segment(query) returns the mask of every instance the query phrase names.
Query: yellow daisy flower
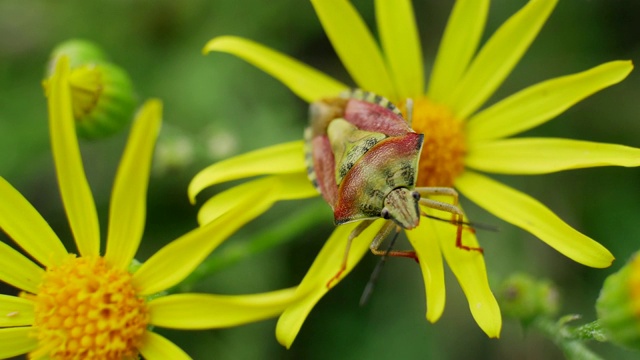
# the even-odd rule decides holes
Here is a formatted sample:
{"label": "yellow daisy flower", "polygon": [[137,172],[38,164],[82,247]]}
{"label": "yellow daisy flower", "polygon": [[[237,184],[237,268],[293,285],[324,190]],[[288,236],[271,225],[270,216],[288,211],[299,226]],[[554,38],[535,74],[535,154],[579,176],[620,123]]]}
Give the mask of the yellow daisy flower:
{"label": "yellow daisy flower", "polygon": [[[456,2],[447,25],[428,84],[424,84],[423,63],[419,39],[410,0],[374,1],[381,48],[353,6],[347,0],[311,0],[323,27],[337,54],[358,87],[386,97],[402,108],[408,98],[414,99],[412,128],[425,136],[420,160],[417,186],[450,186],[496,216],[533,234],[569,258],[590,267],[608,267],[615,258],[603,246],[569,226],[544,205],[524,193],[493,180],[477,171],[508,174],[541,174],[570,169],[611,165],[632,167],[640,165],[640,150],[620,145],[552,138],[506,138],[551,120],[582,99],[625,78],[633,68],[631,61],[612,61],[578,73],[540,82],[487,107],[481,107],[506,78],[530,45],[556,5],[557,0],[532,0],[510,18],[477,50],[489,9],[489,0],[460,0]],[[204,204],[199,214],[200,224],[206,223],[226,210],[220,199],[251,199],[262,210],[278,200],[318,196],[306,177],[302,140],[259,150],[214,164],[196,175],[188,189],[192,202],[201,190],[216,183],[259,175],[267,175],[217,195]],[[427,318],[432,323],[440,318],[445,302],[443,255],[459,282],[468,300],[472,316],[489,337],[499,337],[502,316],[488,283],[484,259],[480,252],[455,248],[455,226],[423,218],[417,228],[406,233],[419,258],[426,288]],[[350,87],[311,67],[252,41],[232,36],[220,36],[206,44],[204,52],[216,51],[229,53],[239,57],[277,78],[308,103],[334,97]],[[336,228],[300,285],[298,290],[310,293],[283,312],[277,327],[277,337],[287,348],[291,345],[309,311],[328,290],[326,285],[341,266],[346,238],[359,223],[349,223]],[[383,221],[376,221],[351,245],[345,276],[364,254]],[[465,230],[462,243],[478,247],[475,235]]]}
{"label": "yellow daisy flower", "polygon": [[95,204],[85,176],[75,131],[69,82],[69,60],[64,56],[58,62],[48,85],[49,124],[54,158],[61,195],[79,255],[69,254],[55,233],[32,205],[4,179],[0,176],[0,228],[38,264],[5,243],[0,242],[0,280],[23,291],[19,296],[0,295],[0,359],[28,353],[30,358],[75,359],[136,359],[141,355],[148,359],[189,359],[188,355],[169,340],[149,329],[154,326],[181,329],[200,329],[228,327],[276,316],[297,298],[295,288],[253,295],[157,294],[181,282],[214,248],[244,223],[232,211],[182,236],[161,249],[141,265],[130,267],[142,237],[145,221],[146,192],[154,145],[161,125],[161,103],[157,100],[149,100],[138,113],[115,180],[110,206],[110,215],[105,255],[100,255],[100,234]]}

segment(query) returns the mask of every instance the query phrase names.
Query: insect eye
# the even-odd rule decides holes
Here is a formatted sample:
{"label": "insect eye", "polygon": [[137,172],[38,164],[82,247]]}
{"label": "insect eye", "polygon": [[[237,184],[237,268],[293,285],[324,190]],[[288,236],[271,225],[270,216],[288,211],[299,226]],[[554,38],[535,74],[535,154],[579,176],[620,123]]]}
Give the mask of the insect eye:
{"label": "insect eye", "polygon": [[390,218],[390,214],[388,209],[384,208],[383,208],[381,212],[380,216],[385,219],[389,219]]}
{"label": "insect eye", "polygon": [[412,193],[412,197],[416,200],[420,200],[421,196],[419,192],[415,191],[413,192]]}

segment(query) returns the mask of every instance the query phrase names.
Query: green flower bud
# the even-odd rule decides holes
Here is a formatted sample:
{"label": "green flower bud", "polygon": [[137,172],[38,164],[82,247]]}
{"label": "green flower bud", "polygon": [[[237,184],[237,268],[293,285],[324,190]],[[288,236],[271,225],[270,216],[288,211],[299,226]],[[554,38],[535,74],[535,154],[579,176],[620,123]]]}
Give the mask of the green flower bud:
{"label": "green flower bud", "polygon": [[637,252],[632,259],[621,270],[611,275],[606,279],[596,304],[596,308],[601,324],[612,341],[631,348],[640,349],[640,256]]}
{"label": "green flower bud", "polygon": [[[103,52],[95,45],[89,42],[81,40],[73,40],[64,43],[54,49],[49,63],[50,70],[60,56],[69,56],[71,67],[69,82],[71,91],[73,112],[76,123],[77,132],[79,136],[88,139],[96,139],[111,135],[121,130],[133,117],[137,102],[132,83],[126,72],[120,68],[106,61]],[[48,82],[44,80],[45,90]]]}
{"label": "green flower bud", "polygon": [[47,78],[51,75],[57,61],[60,56],[65,55],[69,58],[71,70],[84,65],[106,62],[106,57],[102,49],[94,43],[85,40],[77,39],[73,39],[64,42],[55,47],[51,53],[49,62],[47,68]]}
{"label": "green flower bud", "polygon": [[502,310],[506,316],[528,323],[540,316],[552,316],[556,314],[559,308],[559,298],[556,288],[548,281],[542,281],[536,280],[525,274],[515,274],[504,281],[499,292],[499,297]]}

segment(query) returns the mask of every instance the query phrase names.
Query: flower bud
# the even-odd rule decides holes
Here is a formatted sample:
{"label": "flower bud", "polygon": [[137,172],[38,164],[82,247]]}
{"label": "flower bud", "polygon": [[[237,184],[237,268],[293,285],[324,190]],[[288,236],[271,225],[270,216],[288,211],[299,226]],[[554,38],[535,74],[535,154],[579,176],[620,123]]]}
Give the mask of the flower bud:
{"label": "flower bud", "polygon": [[548,281],[542,281],[536,280],[525,274],[514,274],[503,282],[499,295],[502,310],[506,316],[517,319],[525,323],[527,323],[539,316],[551,316],[558,312],[559,304],[559,298],[556,288]]}
{"label": "flower bud", "polygon": [[[132,83],[126,72],[120,68],[106,61],[102,50],[92,43],[81,40],[72,40],[62,44],[53,50],[49,66],[50,70],[59,57],[64,55],[70,58],[71,72],[69,79],[72,99],[72,106],[78,135],[88,139],[95,139],[108,136],[117,132],[130,122],[134,114],[137,102]],[[45,81],[43,86],[47,86]]]}
{"label": "flower bud", "polygon": [[600,322],[605,331],[612,341],[631,348],[640,349],[640,256],[637,252],[632,259],[621,269],[618,272],[611,275],[606,279],[596,304],[596,308]]}

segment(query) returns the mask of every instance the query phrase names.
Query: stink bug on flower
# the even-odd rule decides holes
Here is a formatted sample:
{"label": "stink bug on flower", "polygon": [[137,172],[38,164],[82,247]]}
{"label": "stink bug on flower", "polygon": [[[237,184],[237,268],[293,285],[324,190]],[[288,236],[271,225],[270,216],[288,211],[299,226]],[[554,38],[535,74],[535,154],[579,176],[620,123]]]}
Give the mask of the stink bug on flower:
{"label": "stink bug on flower", "polygon": [[[321,100],[310,104],[310,125],[305,130],[305,156],[309,179],[332,208],[336,225],[363,220],[349,236],[344,259],[340,270],[327,286],[345,270],[350,242],[377,218],[389,219],[370,244],[371,252],[378,255],[403,256],[418,259],[414,251],[387,251],[379,249],[380,243],[395,229],[413,229],[419,225],[421,213],[420,205],[451,213],[453,224],[457,225],[456,246],[462,249],[483,252],[481,248],[468,247],[462,244],[463,213],[458,207],[458,193],[451,187],[416,187],[417,167],[422,148],[424,136],[413,131],[398,108],[388,100],[378,95],[360,90],[344,92],[340,97]],[[427,199],[428,195],[444,195],[453,197],[453,204]]]}

